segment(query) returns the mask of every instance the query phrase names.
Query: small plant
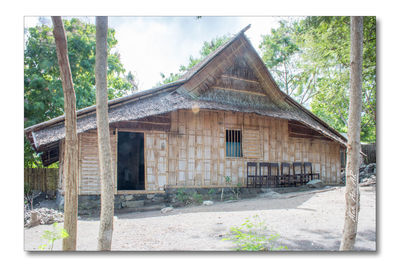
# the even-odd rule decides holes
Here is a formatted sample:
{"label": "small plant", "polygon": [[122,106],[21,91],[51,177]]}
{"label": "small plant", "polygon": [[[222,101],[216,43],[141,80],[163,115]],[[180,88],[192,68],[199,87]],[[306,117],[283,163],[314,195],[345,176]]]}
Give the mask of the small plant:
{"label": "small plant", "polygon": [[[229,187],[230,191],[234,194],[234,197],[230,197],[230,200],[234,200],[234,199],[238,200],[239,198],[240,191],[241,183],[237,183],[234,187],[232,184],[232,180],[230,176],[225,176],[225,183],[230,186]],[[224,187],[221,192],[221,201],[223,201],[224,191]]]}
{"label": "small plant", "polygon": [[197,193],[196,191],[192,196],[193,201],[198,204],[201,204],[203,201],[203,197],[202,195]]}
{"label": "small plant", "polygon": [[211,195],[215,194],[216,192],[217,191],[213,188],[212,188],[208,190],[208,194]]}
{"label": "small plant", "polygon": [[216,190],[213,188],[212,188],[208,190],[207,194],[207,198],[210,200],[212,200],[213,196],[216,194]]}
{"label": "small plant", "polygon": [[58,223],[53,223],[52,225],[53,229],[52,231],[48,230],[45,230],[44,233],[41,238],[45,240],[46,242],[47,243],[40,246],[39,245],[39,249],[44,250],[47,248],[50,250],[53,250],[54,243],[56,240],[63,239],[69,237],[69,235],[65,229],[58,225]]}
{"label": "small plant", "polygon": [[188,204],[190,200],[189,201],[189,197],[187,193],[181,188],[180,187],[177,191],[176,196],[179,201],[185,203],[183,204]]}
{"label": "small plant", "polygon": [[277,245],[277,240],[279,237],[279,235],[275,233],[269,233],[266,226],[264,221],[261,221],[259,215],[255,215],[251,221],[248,217],[245,221],[241,226],[235,227],[231,227],[230,230],[231,236],[227,238],[223,238],[222,240],[229,240],[234,242],[237,246],[234,250],[241,251],[275,251],[284,250],[288,248],[285,246]]}

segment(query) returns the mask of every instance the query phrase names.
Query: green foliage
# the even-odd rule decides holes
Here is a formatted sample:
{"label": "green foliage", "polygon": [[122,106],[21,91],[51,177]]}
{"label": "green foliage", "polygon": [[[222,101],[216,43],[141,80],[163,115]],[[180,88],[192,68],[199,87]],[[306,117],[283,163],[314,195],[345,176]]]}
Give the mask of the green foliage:
{"label": "green foliage", "polygon": [[203,195],[196,192],[192,194],[191,198],[193,202],[197,204],[201,204],[203,201]]}
{"label": "green foliage", "polygon": [[200,56],[201,57],[195,58],[192,56],[189,57],[189,62],[187,66],[182,65],[180,66],[179,71],[178,73],[170,73],[168,77],[164,73],[160,73],[162,80],[158,85],[161,85],[173,82],[179,80],[185,72],[189,70],[214,51],[219,47],[226,43],[226,42],[230,40],[231,36],[227,35],[223,35],[222,37],[217,37],[213,39],[209,42],[205,41],[200,51],[199,50]]}
{"label": "green foliage", "polygon": [[69,237],[69,235],[67,231],[56,223],[54,223],[52,224],[53,230],[49,231],[50,230],[45,230],[44,233],[41,238],[47,243],[40,245],[39,248],[39,249],[43,250],[47,249],[52,250],[54,245],[54,242],[57,240],[67,238]]}
{"label": "green foliage", "polygon": [[188,194],[183,188],[179,188],[177,191],[176,196],[178,200],[186,205],[193,204],[193,203],[197,204],[201,204],[202,203],[204,199],[203,195],[196,192],[195,192],[192,194]]}
{"label": "green foliage", "polygon": [[179,80],[183,73],[170,73],[168,77],[163,73],[160,73],[160,75],[163,80],[158,85],[166,84],[177,81],[178,80]]}
{"label": "green foliage", "polygon": [[235,250],[240,251],[272,251],[285,250],[289,249],[285,246],[279,245],[276,243],[280,236],[275,233],[269,233],[269,232],[264,221],[262,221],[258,215],[254,215],[252,219],[246,218],[245,222],[239,226],[230,228],[230,232],[231,236],[227,238],[223,238],[224,241],[228,240],[233,242],[236,246]]}
{"label": "green foliage", "polygon": [[[297,43],[297,37],[299,33],[299,28],[296,22],[291,22],[283,20],[279,22],[280,26],[276,29],[272,29],[270,35],[263,35],[261,44],[259,46],[262,52],[262,58],[268,68],[271,72],[279,86],[286,93],[292,96],[300,96],[301,94],[300,90],[302,89],[300,79],[301,81],[301,73],[297,70],[299,67],[299,63],[297,59],[300,49]],[[297,98],[297,100],[301,100],[301,98]]]}
{"label": "green foliage", "polygon": [[[313,112],[324,119],[340,131],[347,132],[348,109],[349,101],[350,59],[350,17],[309,17],[303,22],[308,32],[304,44],[308,47],[313,50],[313,57],[320,62],[324,62],[324,76],[320,79],[319,92],[318,96],[314,98],[310,105]],[[376,17],[364,17],[363,66],[362,107],[361,132],[361,140],[365,142],[374,142],[376,139]]]}
{"label": "green foliage", "polygon": [[215,194],[216,193],[216,189],[212,188],[208,190],[208,194],[211,195]]}
{"label": "green foliage", "polygon": [[[260,45],[263,60],[281,89],[302,104],[310,107],[312,112],[324,120],[339,132],[347,132],[347,126],[349,102],[350,56],[350,34],[349,17],[308,17],[301,20],[281,21],[278,28],[271,30],[270,34],[263,36],[263,40]],[[374,142],[376,138],[376,17],[364,17],[363,82],[362,94],[363,98],[361,130],[361,141],[366,142]]]}
{"label": "green foliage", "polygon": [[211,200],[216,193],[217,192],[216,189],[212,188],[208,190],[207,195],[208,199]]}
{"label": "green foliage", "polygon": [[[229,176],[225,176],[225,181],[226,185],[228,185],[230,190],[233,194],[230,199],[232,200],[236,199],[237,200],[239,199],[240,189],[240,187],[243,185],[240,183],[235,184],[237,185],[232,185],[232,178]],[[222,189],[221,196],[221,202],[223,199],[223,195],[224,191]]]}
{"label": "green foliage", "polygon": [[177,190],[177,194],[176,194],[178,201],[183,202],[185,204],[189,204],[189,195],[183,190],[185,189],[180,188]]}
{"label": "green foliage", "polygon": [[[57,58],[55,42],[51,27],[43,25],[25,29],[26,35],[24,54],[24,115],[25,119],[24,128],[64,114],[64,99]],[[96,39],[95,35],[96,29],[95,25],[82,22],[78,19],[63,20],[67,37],[69,61],[73,79],[76,96],[76,106],[78,110],[95,104],[96,93],[95,88],[95,57]],[[108,32],[108,95],[110,99],[126,95],[137,89],[134,76],[131,72],[125,77],[125,72],[118,53],[113,52],[117,44],[114,29],[110,28]],[[25,154],[25,167],[41,167],[39,157],[34,153],[26,139],[24,148]]]}

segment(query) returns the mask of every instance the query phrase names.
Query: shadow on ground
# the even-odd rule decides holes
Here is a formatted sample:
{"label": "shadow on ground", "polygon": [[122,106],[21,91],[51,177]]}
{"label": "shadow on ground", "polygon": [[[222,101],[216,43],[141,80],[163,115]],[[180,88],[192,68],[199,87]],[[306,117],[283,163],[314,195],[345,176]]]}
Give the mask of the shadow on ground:
{"label": "shadow on ground", "polygon": [[[239,200],[235,202],[214,202],[214,205],[210,206],[189,206],[180,208],[176,208],[172,211],[165,214],[163,214],[159,211],[138,212],[124,213],[120,210],[116,216],[120,219],[135,219],[151,217],[168,216],[179,214],[191,213],[208,212],[224,212],[247,211],[252,211],[280,209],[295,209],[311,198],[312,198],[314,194],[309,194],[305,195],[301,195],[294,197],[293,196],[289,202],[287,198],[256,198]],[[300,209],[304,210],[315,211],[312,209],[302,208]]]}
{"label": "shadow on ground", "polygon": [[[341,239],[342,238],[341,234],[331,233],[333,232],[322,230],[311,230],[302,228],[300,231],[305,233],[309,233],[310,239],[308,240],[296,238],[297,239],[290,239],[282,237],[280,240],[282,245],[284,245],[288,247],[290,251],[339,251]],[[357,232],[357,238],[356,243],[354,249],[356,251],[364,251],[373,252],[377,249],[369,247],[365,245],[364,240],[371,241],[375,241],[376,237],[375,232],[370,230],[365,231]]]}

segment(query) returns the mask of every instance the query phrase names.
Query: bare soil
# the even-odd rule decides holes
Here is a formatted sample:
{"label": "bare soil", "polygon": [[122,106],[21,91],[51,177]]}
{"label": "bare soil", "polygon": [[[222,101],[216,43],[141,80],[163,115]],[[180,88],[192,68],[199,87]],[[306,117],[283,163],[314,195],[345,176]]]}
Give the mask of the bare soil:
{"label": "bare soil", "polygon": [[[211,206],[194,206],[175,209],[163,215],[160,211],[137,212],[115,215],[112,250],[117,251],[228,251],[236,248],[231,241],[225,241],[221,239],[228,236],[230,227],[240,225],[248,218],[257,215],[265,222],[268,229],[280,235],[280,243],[287,246],[289,250],[302,251],[335,251],[339,250],[344,221],[345,202],[344,197],[345,187],[335,187],[328,190],[288,193],[277,195],[271,195],[229,203],[223,202],[216,202]],[[355,249],[361,251],[376,251],[376,193],[375,186],[360,187],[361,195],[361,205],[358,226],[358,231]],[[99,222],[98,218],[87,218],[78,220],[78,250],[89,251],[96,250]],[[40,245],[44,243],[41,236],[45,230],[52,230],[52,225],[40,225],[29,229],[25,227],[25,250],[37,250]],[[61,250],[61,241],[55,241],[54,250]]]}

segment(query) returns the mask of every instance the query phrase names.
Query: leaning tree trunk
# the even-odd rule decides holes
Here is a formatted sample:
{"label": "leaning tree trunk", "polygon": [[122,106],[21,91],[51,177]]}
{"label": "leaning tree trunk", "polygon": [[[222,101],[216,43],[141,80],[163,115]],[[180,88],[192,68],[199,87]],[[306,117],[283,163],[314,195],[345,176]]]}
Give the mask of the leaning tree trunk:
{"label": "leaning tree trunk", "polygon": [[72,250],[76,250],[77,228],[77,209],[78,203],[77,188],[78,166],[78,149],[76,119],[76,100],[71,71],[70,69],[66,36],[61,17],[52,17],[54,28],[53,32],[55,40],[58,60],[64,96],[65,130],[65,143],[64,166],[64,171],[63,169],[65,183],[64,216],[64,227],[69,234],[68,238],[63,239],[63,250],[69,251]]}
{"label": "leaning tree trunk", "polygon": [[347,159],[346,170],[346,194],[345,192],[346,206],[345,221],[340,250],[353,250],[356,238],[357,230],[359,207],[359,199],[360,197],[358,184],[359,180],[360,148],[361,150],[360,139],[361,115],[361,104],[362,72],[363,31],[363,17],[351,17],[351,21],[350,25],[351,29],[351,51],[350,74],[350,99],[348,131]]}
{"label": "leaning tree trunk", "polygon": [[113,227],[114,205],[114,193],[113,170],[111,150],[109,129],[108,108],[107,79],[107,43],[108,21],[107,17],[96,17],[96,64],[95,68],[96,88],[96,98],[97,106],[96,110],[98,133],[99,158],[101,186],[101,205],[100,224],[98,240],[98,250],[111,250]]}

